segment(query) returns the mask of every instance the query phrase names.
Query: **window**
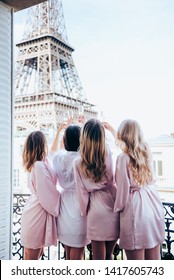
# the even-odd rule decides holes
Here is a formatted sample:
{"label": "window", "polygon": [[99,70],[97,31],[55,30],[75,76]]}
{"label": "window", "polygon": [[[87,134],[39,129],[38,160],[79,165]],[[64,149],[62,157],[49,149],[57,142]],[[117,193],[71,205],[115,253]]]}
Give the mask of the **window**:
{"label": "window", "polygon": [[19,186],[19,169],[14,169],[14,188],[20,187]]}
{"label": "window", "polygon": [[157,171],[158,175],[159,176],[163,176],[162,163],[162,161],[159,161],[157,162],[158,166],[158,173]]}

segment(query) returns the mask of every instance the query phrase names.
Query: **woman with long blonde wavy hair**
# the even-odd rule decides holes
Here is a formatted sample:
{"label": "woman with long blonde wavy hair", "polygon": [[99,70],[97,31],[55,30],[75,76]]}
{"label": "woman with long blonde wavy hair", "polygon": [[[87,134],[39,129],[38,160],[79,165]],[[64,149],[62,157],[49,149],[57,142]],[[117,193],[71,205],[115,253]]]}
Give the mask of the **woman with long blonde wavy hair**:
{"label": "woman with long blonde wavy hair", "polygon": [[77,194],[79,201],[81,210],[81,214],[87,216],[87,237],[91,240],[93,260],[97,260],[112,259],[112,254],[117,240],[119,236],[119,215],[113,211],[116,193],[113,164],[111,152],[105,141],[105,131],[104,127],[100,121],[95,119],[90,119],[84,124],[81,135],[80,142],[80,155],[74,162],[74,173],[77,189]]}
{"label": "woman with long blonde wavy hair", "polygon": [[[152,155],[148,144],[145,140],[139,123],[135,120],[127,119],[122,122],[115,133],[117,142],[122,151],[117,157],[116,166],[116,171],[115,175],[117,187],[117,195],[114,208],[116,212],[120,213],[120,248],[125,249],[126,255],[128,260],[156,260],[160,259],[160,245],[164,240],[165,233],[164,229],[165,225],[164,218],[164,212],[162,204],[155,185],[155,173],[153,167]],[[115,131],[107,124],[104,125],[112,132]]]}

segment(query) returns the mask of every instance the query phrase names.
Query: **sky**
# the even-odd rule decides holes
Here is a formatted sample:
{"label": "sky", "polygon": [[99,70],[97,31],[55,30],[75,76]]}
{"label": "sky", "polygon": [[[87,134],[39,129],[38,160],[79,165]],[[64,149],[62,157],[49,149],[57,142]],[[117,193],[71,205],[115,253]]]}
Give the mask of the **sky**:
{"label": "sky", "polygon": [[[174,0],[94,0],[63,0],[64,15],[67,34],[69,43],[75,50],[72,55],[78,74],[87,97],[88,101],[96,105],[99,111],[103,111],[104,120],[109,121],[116,129],[123,120],[128,118],[135,119],[139,122],[146,138],[152,138],[164,134],[169,134],[174,131],[174,103],[173,99],[174,93]],[[19,12],[15,13],[14,22],[14,31],[15,43],[21,40],[25,22],[27,9]]]}

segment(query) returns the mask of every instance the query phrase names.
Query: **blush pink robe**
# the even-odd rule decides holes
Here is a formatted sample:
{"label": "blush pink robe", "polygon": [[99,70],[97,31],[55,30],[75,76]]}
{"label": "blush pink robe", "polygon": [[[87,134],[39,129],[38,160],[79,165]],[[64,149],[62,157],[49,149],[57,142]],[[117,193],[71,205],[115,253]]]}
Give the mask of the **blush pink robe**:
{"label": "blush pink robe", "polygon": [[136,182],[134,181],[130,170],[128,166],[129,162],[129,157],[126,153],[122,153],[117,157],[116,168],[116,173],[117,195],[114,208],[116,212],[120,212],[120,247],[128,250],[153,248],[164,241],[165,232],[164,213],[163,207],[155,185],[154,184],[142,186],[138,186]]}
{"label": "blush pink robe", "polygon": [[77,194],[80,205],[81,211],[81,215],[86,216],[87,214],[87,237],[91,240],[102,241],[106,241],[117,240],[119,236],[119,214],[113,211],[116,192],[114,177],[112,156],[110,151],[108,148],[107,153],[106,168],[108,176],[108,180],[104,179],[99,183],[95,183],[90,179],[85,177],[82,173],[80,169],[80,165],[81,157],[77,158],[74,162],[74,178],[75,176]]}
{"label": "blush pink robe", "polygon": [[56,189],[57,177],[55,173],[47,162],[40,161],[36,161],[30,173],[28,173],[28,186],[31,192],[31,194],[26,203],[23,210],[21,220],[21,241],[22,245],[26,248],[35,249],[47,246],[53,245],[57,246],[57,229],[56,218],[59,212],[59,206],[60,194],[58,190]]}

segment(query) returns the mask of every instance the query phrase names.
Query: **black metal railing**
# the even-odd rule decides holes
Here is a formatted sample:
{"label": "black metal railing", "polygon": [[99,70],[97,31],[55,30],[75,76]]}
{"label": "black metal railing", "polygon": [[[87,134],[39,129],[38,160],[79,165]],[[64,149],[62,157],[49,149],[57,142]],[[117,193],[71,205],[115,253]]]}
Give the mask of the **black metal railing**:
{"label": "black metal railing", "polygon": [[[12,254],[14,259],[23,260],[23,247],[20,241],[21,219],[21,215],[25,204],[30,194],[14,194],[13,203],[13,245]],[[161,260],[174,260],[174,203],[163,203],[165,214],[165,233],[166,231],[165,240],[161,247]],[[54,259],[65,259],[65,255],[64,246],[58,241],[57,247],[53,246],[45,248],[42,258],[47,260]],[[118,243],[115,247],[113,255],[113,259],[119,259],[123,260],[124,258],[123,250],[120,249]],[[85,259],[92,259],[92,254],[91,243],[85,249]]]}
{"label": "black metal railing", "polygon": [[165,213],[165,233],[166,231],[165,238],[165,242],[163,242],[161,250],[161,259],[164,260],[174,260],[174,203],[169,203],[163,202],[163,205]]}
{"label": "black metal railing", "polygon": [[[24,255],[24,249],[22,245],[20,240],[21,224],[21,216],[23,209],[24,206],[29,196],[29,194],[14,194],[13,199],[13,244],[12,251],[13,259],[22,260]],[[63,259],[64,257],[64,249],[60,242],[58,242],[57,247],[57,249],[55,246],[49,247],[44,249],[44,253],[42,257],[42,259],[44,259],[48,260],[52,258],[55,259]]]}

